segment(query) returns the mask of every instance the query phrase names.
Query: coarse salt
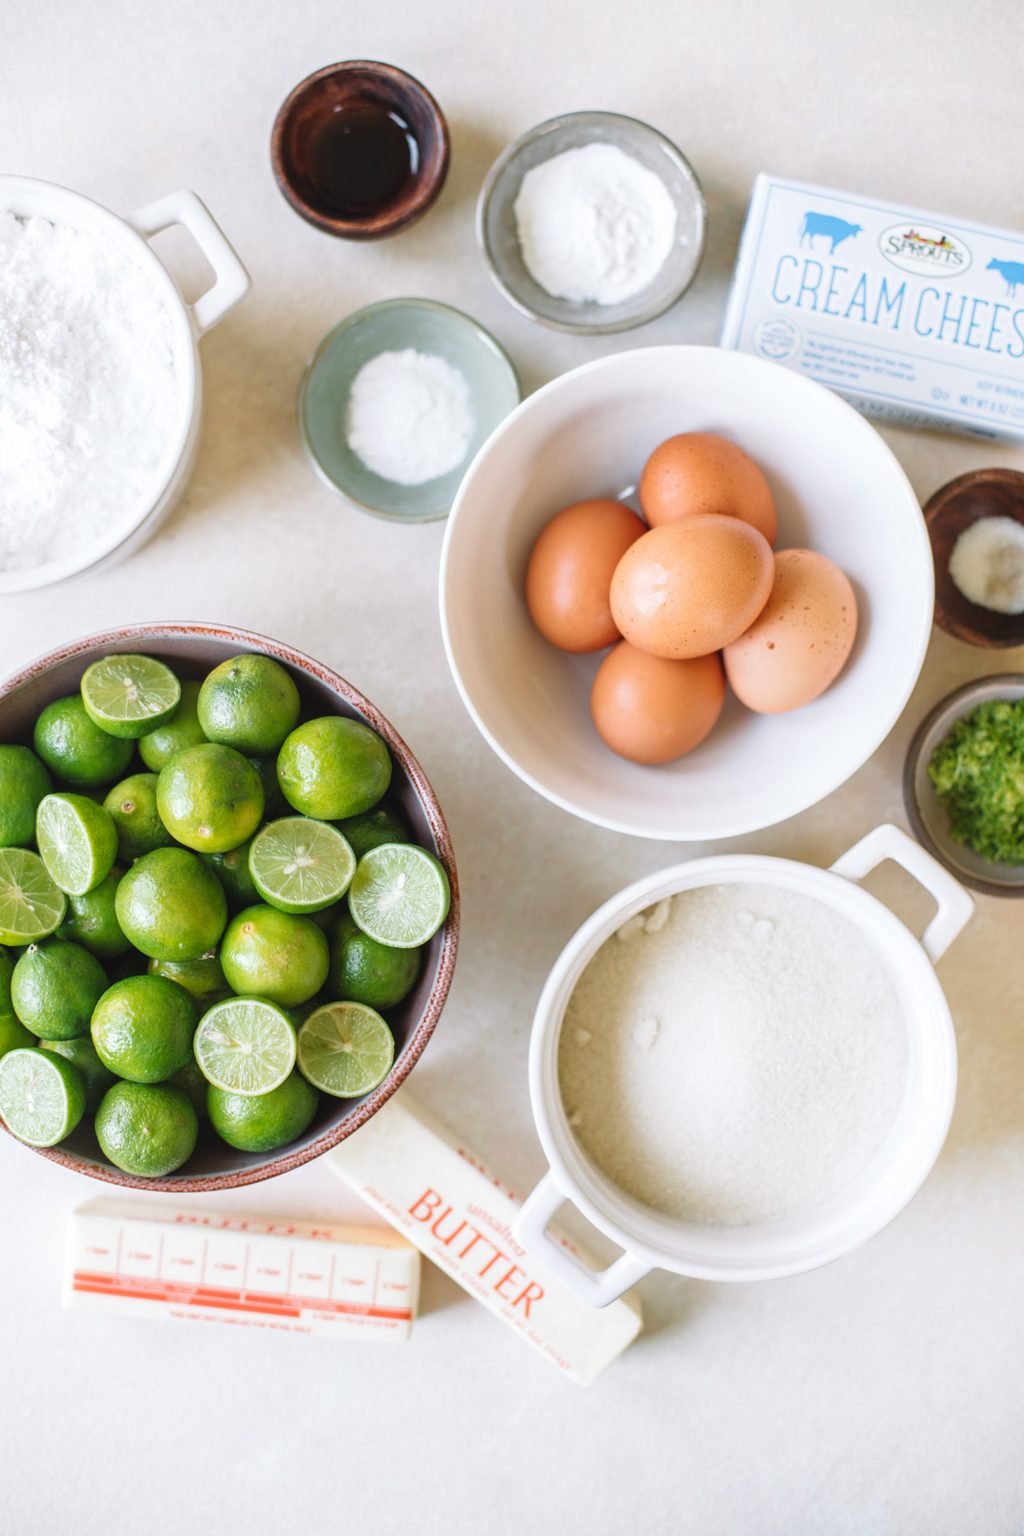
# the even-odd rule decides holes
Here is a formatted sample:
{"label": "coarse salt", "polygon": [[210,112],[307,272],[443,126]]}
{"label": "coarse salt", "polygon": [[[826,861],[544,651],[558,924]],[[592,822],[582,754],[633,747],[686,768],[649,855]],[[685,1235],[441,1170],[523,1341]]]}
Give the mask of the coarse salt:
{"label": "coarse salt", "polygon": [[[635,1199],[674,1218],[718,1225],[736,1225],[798,1214],[835,1194],[859,1174],[879,1149],[897,1114],[906,1075],[905,1027],[897,993],[873,946],[846,917],[820,902],[779,887],[733,884],[687,891],[675,897],[664,926],[635,934],[627,946],[613,939],[603,945],[582,975],[568,1004],[559,1047],[560,1088],[570,1122],[585,1151],[605,1174]],[[577,1041],[584,1027],[590,1036],[584,1050]]]}
{"label": "coarse salt", "polygon": [[23,570],[82,552],[153,497],[162,465],[181,423],[170,315],[142,265],[116,245],[88,231],[0,210],[0,570]]}
{"label": "coarse salt", "polygon": [[395,484],[411,486],[422,484],[451,472],[465,460],[476,424],[469,388],[462,373],[441,357],[408,348],[379,353],[360,368],[352,383],[348,401],[346,433],[349,446],[371,472]]}
{"label": "coarse salt", "polygon": [[978,519],[963,530],[957,539],[949,558],[949,574],[960,592],[971,602],[995,612],[1012,615],[1024,613],[1024,525],[1007,516],[989,516]]}

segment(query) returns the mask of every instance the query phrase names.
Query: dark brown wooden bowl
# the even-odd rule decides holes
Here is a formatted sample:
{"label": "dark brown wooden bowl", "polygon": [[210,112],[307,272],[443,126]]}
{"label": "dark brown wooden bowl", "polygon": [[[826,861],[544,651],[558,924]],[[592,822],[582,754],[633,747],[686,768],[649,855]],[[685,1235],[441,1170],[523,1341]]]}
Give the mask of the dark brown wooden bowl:
{"label": "dark brown wooden bowl", "polygon": [[378,1089],[362,1100],[332,1100],[322,1094],[317,1116],[302,1137],[276,1152],[250,1155],[227,1146],[202,1121],[197,1149],[185,1167],[166,1177],[146,1179],[121,1172],[105,1159],[94,1136],[91,1117],[86,1117],[70,1138],[52,1149],[32,1149],[69,1169],[112,1184],[175,1193],[203,1193],[257,1182],[294,1169],[331,1149],[369,1119],[408,1076],[433,1032],[449,992],[456,957],[459,927],[459,890],[451,839],[443,813],[419,763],[393,727],[368,699],[337,673],[288,646],[242,629],[186,622],[141,624],[81,638],[41,657],[0,685],[0,742],[31,742],[34,719],[50,701],[78,690],[82,673],[93,660],[115,651],[142,652],[162,658],[181,676],[200,678],[220,662],[245,651],[271,655],[289,669],[299,689],[306,712],[343,714],[364,721],[382,736],[391,751],[395,770],[388,798],[396,804],[419,842],[435,851],[450,879],[452,896],[448,920],[428,946],[419,980],[410,997],[386,1015],[397,1041],[394,1067]]}
{"label": "dark brown wooden bowl", "polygon": [[[359,60],[328,65],[299,82],[281,106],[272,131],[271,156],[274,173],[284,197],[298,214],[316,227],[338,237],[365,241],[389,236],[409,226],[429,209],[440,193],[448,171],[450,146],[447,123],[435,99],[418,80],[396,67],[377,62]],[[340,108],[377,105],[396,111],[408,125],[418,147],[419,160],[415,175],[394,199],[383,208],[362,218],[343,218],[326,206],[310,175],[311,150],[322,123]]]}
{"label": "dark brown wooden bowl", "polygon": [[1003,648],[1024,645],[1024,615],[1001,614],[969,601],[955,584],[949,572],[949,561],[958,537],[969,525],[985,517],[1004,516],[1024,525],[1024,472],[995,467],[965,473],[939,488],[925,505],[924,514],[933,551],[936,591],[935,622],[948,633],[969,644],[986,648]]}

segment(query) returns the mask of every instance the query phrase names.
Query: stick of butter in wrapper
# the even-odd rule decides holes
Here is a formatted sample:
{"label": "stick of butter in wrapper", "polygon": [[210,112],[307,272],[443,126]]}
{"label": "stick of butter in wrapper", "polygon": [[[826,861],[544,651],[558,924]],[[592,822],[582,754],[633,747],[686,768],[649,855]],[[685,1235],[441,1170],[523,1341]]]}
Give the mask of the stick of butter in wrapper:
{"label": "stick of butter in wrapper", "polygon": [[420,1254],[389,1227],[267,1218],[230,1212],[99,1199],[80,1208],[72,1215],[67,1241],[63,1301],[69,1308],[90,1308],[138,1316],[221,1323],[317,1336],[391,1342],[408,1338],[418,1308]]}
{"label": "stick of butter in wrapper", "polygon": [[1024,440],[1024,235],[913,208],[762,174],[754,181],[720,344],[778,362],[830,387],[867,414],[898,425],[943,429],[989,438]]}
{"label": "stick of butter in wrapper", "polygon": [[643,1326],[639,1300],[631,1294],[600,1310],[586,1305],[516,1242],[511,1227],[520,1203],[448,1129],[422,1109],[403,1087],[368,1122],[325,1157],[340,1177],[428,1258],[575,1383],[588,1384],[630,1344]]}

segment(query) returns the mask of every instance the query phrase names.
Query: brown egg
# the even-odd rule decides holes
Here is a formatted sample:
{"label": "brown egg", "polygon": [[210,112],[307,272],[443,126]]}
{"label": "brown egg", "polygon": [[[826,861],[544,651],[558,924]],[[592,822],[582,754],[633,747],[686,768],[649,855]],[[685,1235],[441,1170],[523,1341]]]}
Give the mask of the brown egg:
{"label": "brown egg", "polygon": [[705,738],[717,722],[726,692],[720,657],[711,655],[685,660],[669,660],[646,653],[623,641],[603,660],[594,680],[591,697],[592,720],[604,742],[619,755],[637,763],[652,765],[672,761],[688,753]]}
{"label": "brown egg", "polygon": [[643,512],[652,528],[681,517],[708,512],[737,517],[755,527],[771,545],[777,536],[777,516],[771,491],[761,469],[742,449],[727,439],[705,432],[692,432],[671,437],[655,449],[644,467],[638,491]]}
{"label": "brown egg", "polygon": [[736,518],[714,514],[694,514],[648,531],[628,549],[615,570],[611,593],[611,610],[620,632],[634,645],[655,655],[676,659],[706,655],[724,647],[748,629],[769,599],[774,573],[771,548],[756,528]]}
{"label": "brown egg", "polygon": [[640,517],[621,503],[610,499],[594,499],[572,504],[554,517],[542,531],[532,550],[526,577],[526,598],[531,618],[542,635],[553,645],[570,652],[592,652],[611,645],[620,637],[610,609],[610,588],[614,571],[623,554],[646,531]]}
{"label": "brown egg", "polygon": [[857,607],[854,591],[846,575],[828,558],[811,550],[785,550],[774,555],[775,579],[769,601],[751,627],[724,650],[727,679],[740,700],[752,710],[770,715],[798,708],[821,695],[839,675],[852,649],[857,629]]}

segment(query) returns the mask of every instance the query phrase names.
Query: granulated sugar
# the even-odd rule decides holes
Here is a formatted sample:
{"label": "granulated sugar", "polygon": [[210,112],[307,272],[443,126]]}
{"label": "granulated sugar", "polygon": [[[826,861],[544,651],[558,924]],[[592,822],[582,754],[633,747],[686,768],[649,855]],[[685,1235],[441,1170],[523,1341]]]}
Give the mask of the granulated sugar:
{"label": "granulated sugar", "polygon": [[101,237],[39,218],[21,219],[0,208],[0,570],[26,569],[79,552],[146,500],[178,419],[170,320],[165,306],[140,264]]}
{"label": "granulated sugar", "polygon": [[685,892],[631,920],[605,943],[580,978],[569,1004],[561,1033],[559,1067],[562,1097],[575,1134],[592,1160],[621,1188],[663,1214],[709,1224],[736,1225],[803,1212],[850,1183],[880,1147],[898,1111],[906,1075],[906,1034],[896,991],[871,944],[846,917],[820,902],[776,887],[730,884]]}

